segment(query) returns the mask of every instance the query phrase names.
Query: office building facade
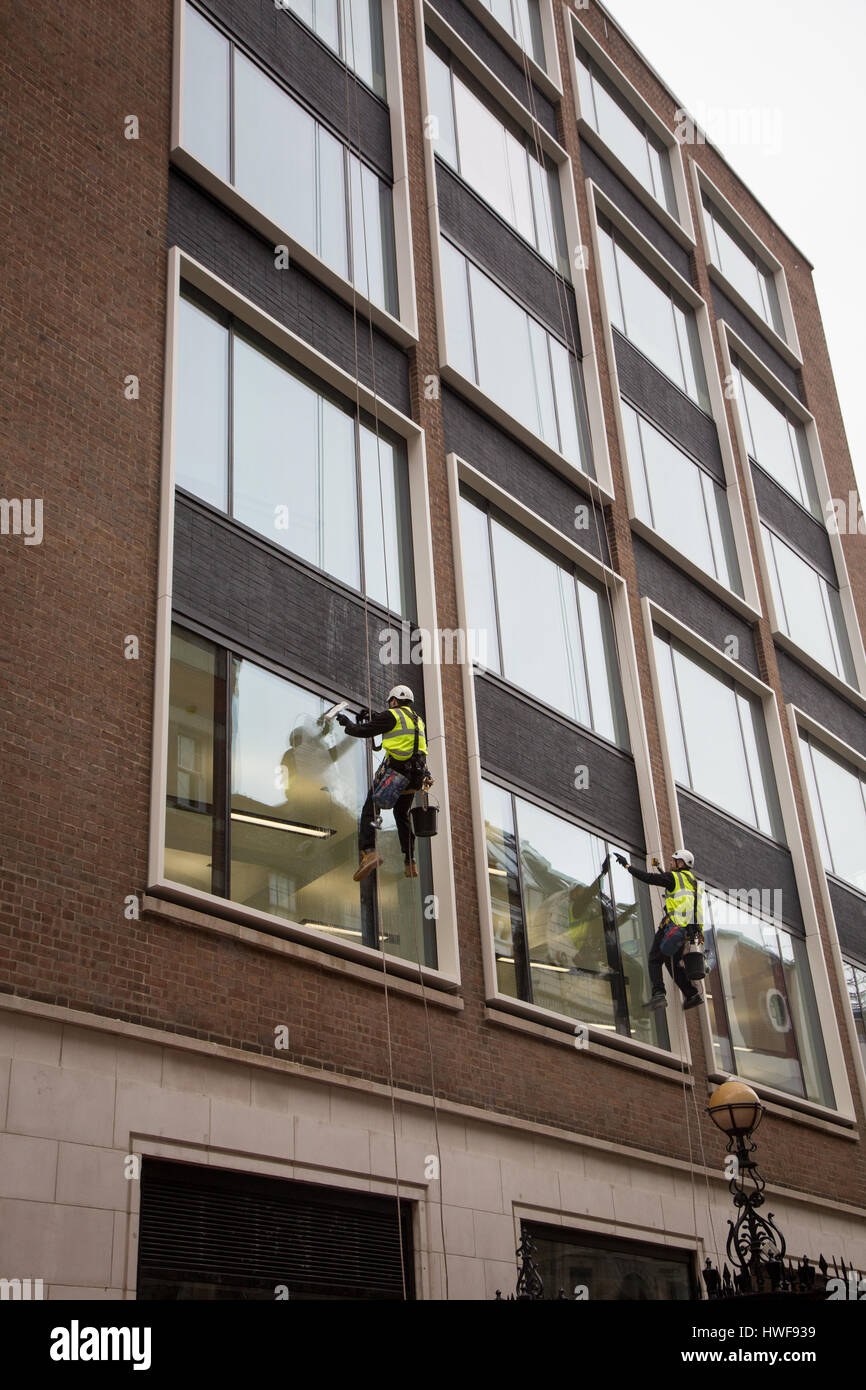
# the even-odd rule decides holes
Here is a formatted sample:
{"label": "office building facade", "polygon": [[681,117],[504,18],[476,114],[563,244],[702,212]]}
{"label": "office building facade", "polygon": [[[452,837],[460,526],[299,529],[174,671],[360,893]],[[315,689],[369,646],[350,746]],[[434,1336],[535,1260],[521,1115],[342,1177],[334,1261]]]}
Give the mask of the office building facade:
{"label": "office building facade", "polygon": [[[0,1277],[42,1279],[49,1297],[484,1299],[513,1291],[520,1236],[532,1235],[546,1287],[601,1297],[693,1298],[707,1257],[721,1264],[731,1208],[723,1140],[705,1110],[720,1081],[741,1078],[762,1097],[759,1157],[789,1254],[866,1266],[866,564],[861,516],[808,260],[743,184],[603,7],[546,0],[375,0],[348,6],[290,0],[170,0],[133,19],[104,4],[74,32],[60,12],[13,26],[9,325],[13,342],[3,556],[10,632],[0,999]],[[426,723],[439,834],[418,842],[418,879],[407,878],[389,811],[379,834],[380,871],[356,885],[358,816],[380,756],[324,716],[339,701],[380,710],[394,684],[409,684]],[[708,974],[701,1008],[650,1010],[647,960],[664,894],[630,877],[613,855],[646,867],[685,844],[703,885]]]}

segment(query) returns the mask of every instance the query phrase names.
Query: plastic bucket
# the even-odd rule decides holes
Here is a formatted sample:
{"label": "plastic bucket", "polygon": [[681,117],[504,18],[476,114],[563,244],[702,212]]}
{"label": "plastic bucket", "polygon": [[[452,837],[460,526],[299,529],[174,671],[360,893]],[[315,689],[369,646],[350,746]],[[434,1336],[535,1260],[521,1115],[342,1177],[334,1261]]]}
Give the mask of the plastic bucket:
{"label": "plastic bucket", "polygon": [[429,805],[425,796],[423,805],[412,807],[410,814],[414,835],[419,838],[429,838],[437,835],[437,821],[439,810],[438,805]]}
{"label": "plastic bucket", "polygon": [[687,978],[692,981],[704,978],[706,974],[705,958],[703,952],[699,949],[692,949],[685,952],[683,958],[683,964]]}

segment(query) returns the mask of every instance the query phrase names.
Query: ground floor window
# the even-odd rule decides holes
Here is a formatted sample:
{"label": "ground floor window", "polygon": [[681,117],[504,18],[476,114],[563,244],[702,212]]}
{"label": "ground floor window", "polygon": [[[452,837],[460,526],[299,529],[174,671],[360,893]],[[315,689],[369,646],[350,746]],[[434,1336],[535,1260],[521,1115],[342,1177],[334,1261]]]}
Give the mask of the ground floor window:
{"label": "ground floor window", "polygon": [[696,1296],[694,1277],[694,1258],[690,1251],[610,1238],[600,1235],[524,1222],[521,1228],[530,1236],[535,1248],[535,1262],[544,1284],[544,1299],[556,1299],[561,1289],[566,1298],[615,1301],[690,1300]]}
{"label": "ground floor window", "polygon": [[243,1173],[145,1157],[142,1166],[137,1296],[139,1300],[398,1300],[414,1297],[412,1203],[401,1201],[391,1198]]}

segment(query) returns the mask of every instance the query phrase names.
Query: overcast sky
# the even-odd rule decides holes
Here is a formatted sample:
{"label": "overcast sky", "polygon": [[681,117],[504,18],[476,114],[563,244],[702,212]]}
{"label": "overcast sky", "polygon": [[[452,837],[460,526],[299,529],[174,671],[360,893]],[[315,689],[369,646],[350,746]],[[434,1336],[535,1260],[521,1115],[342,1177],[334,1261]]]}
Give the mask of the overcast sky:
{"label": "overcast sky", "polygon": [[724,4],[675,0],[604,0],[606,7],[680,101],[698,120],[712,108],[765,112],[757,126],[767,137],[757,144],[743,139],[734,125],[712,140],[766,209],[814,265],[814,280],[860,495],[866,505],[866,297],[863,264],[866,239],[866,165],[862,152],[864,61],[866,57],[866,0],[725,0]]}

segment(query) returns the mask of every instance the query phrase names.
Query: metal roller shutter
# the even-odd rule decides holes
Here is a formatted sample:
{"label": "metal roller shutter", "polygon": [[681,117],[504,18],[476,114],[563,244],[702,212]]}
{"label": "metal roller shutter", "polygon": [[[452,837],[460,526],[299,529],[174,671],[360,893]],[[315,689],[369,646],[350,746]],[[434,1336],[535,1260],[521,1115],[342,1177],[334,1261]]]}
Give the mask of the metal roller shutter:
{"label": "metal roller shutter", "polygon": [[[285,1286],[291,1298],[396,1299],[403,1298],[396,1199],[145,1157],[142,1164],[140,1222],[138,1298],[145,1299],[244,1297],[275,1298],[277,1286]],[[411,1230],[412,1205],[401,1201],[401,1214],[407,1296],[414,1297]]]}

